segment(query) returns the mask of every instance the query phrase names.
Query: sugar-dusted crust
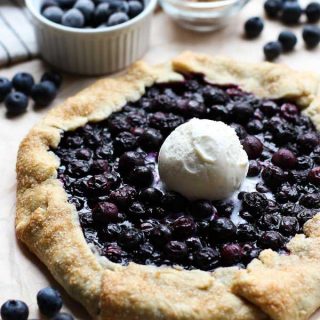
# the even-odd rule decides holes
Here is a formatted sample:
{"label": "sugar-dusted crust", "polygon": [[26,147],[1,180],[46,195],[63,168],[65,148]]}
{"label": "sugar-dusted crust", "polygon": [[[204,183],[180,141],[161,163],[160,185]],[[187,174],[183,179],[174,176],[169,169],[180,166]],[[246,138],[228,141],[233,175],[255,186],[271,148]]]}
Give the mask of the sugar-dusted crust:
{"label": "sugar-dusted crust", "polygon": [[166,65],[150,67],[141,62],[134,65],[125,76],[101,80],[51,111],[41,122],[32,129],[20,146],[17,163],[17,206],[16,227],[17,235],[41,260],[49,269],[53,275],[72,296],[83,304],[96,320],[158,320],[163,319],[186,320],[259,320],[267,319],[290,320],[306,320],[320,305],[320,214],[305,224],[305,235],[297,235],[288,245],[292,255],[281,256],[270,250],[266,250],[244,270],[233,268],[220,268],[213,273],[181,270],[165,267],[140,266],[132,263],[126,267],[114,264],[95,254],[86,243],[80,227],[75,207],[67,202],[67,197],[62,185],[56,178],[60,160],[48,149],[58,147],[61,132],[75,129],[90,121],[99,121],[108,117],[113,111],[118,110],[127,102],[139,99],[147,87],[156,82],[180,80],[182,76],[174,71],[205,73],[207,80],[221,84],[236,84],[261,97],[292,99],[298,103],[320,128],[319,107],[320,109],[319,76],[312,74],[293,71],[287,67],[268,63],[248,64],[224,58],[216,58],[186,52]]}

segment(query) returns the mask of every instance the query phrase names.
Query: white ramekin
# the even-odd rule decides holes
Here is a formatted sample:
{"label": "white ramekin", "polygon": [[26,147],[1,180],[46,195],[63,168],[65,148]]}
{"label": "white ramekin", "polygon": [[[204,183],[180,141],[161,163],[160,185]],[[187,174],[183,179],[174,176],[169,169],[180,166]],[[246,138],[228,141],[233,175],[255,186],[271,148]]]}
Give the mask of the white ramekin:
{"label": "white ramekin", "polygon": [[33,18],[40,53],[43,59],[55,67],[61,70],[72,73],[86,75],[100,75],[115,72],[123,69],[135,61],[141,58],[146,52],[149,46],[152,15],[158,0],[145,0],[145,8],[143,12],[133,19],[127,22],[116,26],[99,29],[79,29],[67,27],[54,23],[48,20],[41,15],[40,10],[41,0],[26,0],[26,5]]}

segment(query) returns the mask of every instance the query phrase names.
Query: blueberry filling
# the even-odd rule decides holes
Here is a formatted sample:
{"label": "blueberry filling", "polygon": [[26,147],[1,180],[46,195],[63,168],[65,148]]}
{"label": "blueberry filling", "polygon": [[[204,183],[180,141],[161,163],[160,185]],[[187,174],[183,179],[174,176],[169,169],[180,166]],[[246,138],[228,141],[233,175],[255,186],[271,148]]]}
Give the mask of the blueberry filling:
{"label": "blueberry filling", "polygon": [[[157,84],[147,89],[139,101],[127,103],[121,111],[114,113],[105,121],[89,124],[72,132],[64,132],[60,145],[54,151],[62,161],[57,176],[63,183],[70,200],[77,208],[80,222],[86,241],[94,245],[100,254],[117,263],[127,264],[131,261],[141,264],[166,265],[179,265],[187,269],[213,270],[218,267],[235,265],[244,267],[264,249],[269,248],[283,254],[289,254],[285,244],[296,234],[302,232],[303,224],[314,216],[320,207],[320,154],[319,135],[309,118],[301,114],[297,106],[290,101],[260,99],[234,85],[220,86],[209,84],[200,74],[186,75],[183,82]],[[193,117],[220,120],[232,126],[236,131],[250,159],[250,166],[248,175],[240,190],[230,199],[212,202],[205,199],[191,202],[175,192],[167,190],[160,180],[157,169],[157,154],[164,139],[177,127]]]}

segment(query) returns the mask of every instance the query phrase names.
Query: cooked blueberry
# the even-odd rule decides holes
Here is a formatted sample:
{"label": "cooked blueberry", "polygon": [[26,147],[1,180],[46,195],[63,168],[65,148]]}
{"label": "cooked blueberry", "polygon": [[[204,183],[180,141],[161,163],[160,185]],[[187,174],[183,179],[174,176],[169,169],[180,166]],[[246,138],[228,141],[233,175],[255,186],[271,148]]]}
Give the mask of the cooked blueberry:
{"label": "cooked blueberry", "polygon": [[171,113],[155,112],[157,113],[152,114],[149,119],[150,126],[154,128],[159,129],[162,133],[167,134],[171,133],[174,129],[183,123],[184,123],[184,119],[182,117],[175,115]]}
{"label": "cooked blueberry", "polygon": [[128,211],[128,216],[130,220],[136,221],[140,219],[143,219],[146,215],[146,210],[144,206],[139,202],[133,202],[130,207],[129,206],[127,213]]}
{"label": "cooked blueberry", "polygon": [[196,237],[191,237],[185,240],[186,244],[190,252],[195,252],[199,250],[203,248],[200,238]]}
{"label": "cooked blueberry", "polygon": [[264,25],[263,20],[259,17],[255,17],[248,19],[245,23],[244,29],[245,27],[245,33],[248,38],[254,38],[258,37],[261,33],[264,27]]}
{"label": "cooked blueberry", "polygon": [[279,57],[282,51],[282,46],[280,42],[278,41],[270,41],[272,42],[268,42],[263,48],[264,53],[266,60],[271,61],[272,61]]}
{"label": "cooked blueberry", "polygon": [[171,241],[167,243],[165,247],[165,250],[168,256],[175,261],[179,262],[184,259],[185,259],[188,253],[187,247],[185,243],[184,242],[176,241]]}
{"label": "cooked blueberry", "polygon": [[132,171],[135,167],[144,165],[145,163],[144,158],[145,160],[145,156],[143,153],[134,151],[130,151],[125,153],[120,157],[119,162],[119,169],[122,173],[126,173],[126,174]]}
{"label": "cooked blueberry", "polygon": [[195,265],[203,270],[211,270],[218,266],[220,258],[220,255],[218,250],[209,247],[205,247],[195,253],[194,258]]}
{"label": "cooked blueberry", "polygon": [[171,225],[171,228],[173,232],[174,236],[178,237],[179,238],[186,238],[192,235],[195,231],[195,224],[192,218],[182,216],[182,217],[177,218]]}
{"label": "cooked blueberry", "polygon": [[281,221],[281,215],[278,213],[272,213],[270,214],[265,214],[259,218],[259,219],[257,222],[258,227],[262,230],[279,230]]}
{"label": "cooked blueberry", "polygon": [[53,6],[46,8],[42,13],[45,18],[55,23],[61,24],[62,20],[62,19],[64,12],[61,8]]}
{"label": "cooked blueberry", "polygon": [[98,4],[96,8],[95,7],[94,17],[94,21],[96,25],[98,25],[102,23],[106,23],[108,20],[112,12],[110,8],[110,4],[106,2],[104,2],[99,4]]}
{"label": "cooked blueberry", "polygon": [[247,127],[247,129],[248,133],[253,134],[257,134],[261,132],[262,132],[264,126],[263,125],[262,121],[257,119],[256,119],[249,121],[246,127]]}
{"label": "cooked blueberry", "polygon": [[18,91],[28,94],[30,93],[32,88],[34,84],[34,79],[32,75],[28,73],[24,72],[20,72],[15,75],[12,80],[12,84],[16,91]]}
{"label": "cooked blueberry", "polygon": [[320,41],[320,28],[317,26],[308,25],[303,28],[303,34],[302,32],[303,38],[303,39],[305,42],[307,47],[311,49],[317,47]]}
{"label": "cooked blueberry", "polygon": [[236,123],[232,123],[230,126],[235,130],[237,135],[239,139],[244,139],[248,134],[245,129],[242,125]]}
{"label": "cooked blueberry", "polygon": [[284,243],[284,239],[282,235],[279,232],[275,231],[267,231],[263,232],[260,238],[260,244],[265,248],[270,248],[275,250],[280,248],[282,247]]}
{"label": "cooked blueberry", "polygon": [[254,213],[255,215],[262,211],[266,208],[268,204],[267,199],[265,195],[257,192],[253,192],[249,193],[249,192],[244,194],[242,201],[243,208],[250,212],[250,213]]}
{"label": "cooked blueberry", "polygon": [[320,167],[316,167],[312,169],[311,169],[308,175],[308,180],[315,185],[319,186],[320,184]]}
{"label": "cooked blueberry", "polygon": [[318,2],[312,2],[308,4],[305,10],[305,13],[307,17],[309,23],[315,23],[319,21],[320,19],[320,3]]}
{"label": "cooked blueberry", "polygon": [[249,177],[253,177],[259,175],[260,172],[262,168],[258,161],[254,160],[250,160],[249,163],[248,175]]}
{"label": "cooked blueberry", "polygon": [[54,83],[50,81],[43,81],[33,86],[31,92],[31,96],[34,101],[36,106],[45,107],[43,106],[48,106],[55,98],[57,94],[57,89]]}
{"label": "cooked blueberry", "polygon": [[136,144],[136,137],[132,134],[128,132],[120,132],[115,138],[114,143],[114,147],[118,154],[122,154],[123,152],[132,150],[135,148]]}
{"label": "cooked blueberry", "polygon": [[303,227],[304,223],[313,218],[317,212],[318,211],[305,209],[300,211],[299,212],[297,215],[297,220],[298,218],[299,222]]}
{"label": "cooked blueberry", "polygon": [[51,317],[58,313],[62,307],[63,303],[62,298],[59,292],[52,288],[48,287],[43,289],[42,289],[38,292],[37,297],[37,301],[39,309],[42,314],[46,316]]}
{"label": "cooked blueberry", "polygon": [[0,101],[1,103],[10,92],[11,92],[12,88],[12,84],[9,80],[9,79],[2,77],[0,77]]}
{"label": "cooked blueberry", "polygon": [[242,143],[243,147],[247,154],[249,159],[255,159],[259,158],[263,150],[263,145],[259,139],[257,137],[253,136],[248,136],[242,140]]}
{"label": "cooked blueberry", "polygon": [[299,149],[304,153],[307,154],[311,152],[320,144],[320,140],[318,134],[313,132],[309,132],[311,133],[306,133],[298,136],[298,140],[297,141],[299,145]]}
{"label": "cooked blueberry", "polygon": [[285,181],[285,177],[284,173],[282,169],[276,166],[268,165],[262,172],[262,177],[264,181],[269,187],[273,187],[278,186]]}
{"label": "cooked blueberry", "polygon": [[314,208],[318,209],[319,207],[320,209],[320,194],[318,193],[312,193],[314,194],[309,194],[303,195],[300,199],[299,203],[307,208],[313,209]]}
{"label": "cooked blueberry", "polygon": [[69,27],[76,28],[81,28],[84,26],[85,22],[85,18],[83,14],[79,9],[74,8],[65,12],[62,18],[62,24]]}
{"label": "cooked blueberry", "polygon": [[175,212],[182,211],[185,207],[186,203],[186,199],[184,197],[177,193],[175,192],[169,191],[165,193],[162,199],[162,205],[163,205],[165,209]]}
{"label": "cooked blueberry", "polygon": [[136,191],[133,187],[127,186],[123,186],[111,192],[110,197],[110,199],[116,203],[120,208],[125,208],[129,206],[134,200],[136,197]]}
{"label": "cooked blueberry", "polygon": [[154,179],[154,177],[152,169],[146,166],[139,166],[135,167],[129,177],[130,180],[132,184],[133,184],[136,186],[143,187],[147,187],[151,185]]}
{"label": "cooked blueberry", "polygon": [[151,128],[144,130],[144,132],[139,136],[138,140],[138,144],[143,150],[148,152],[151,151],[157,151],[161,145],[162,141],[163,141],[163,137],[160,131]]}
{"label": "cooked blueberry", "polygon": [[276,197],[277,201],[281,203],[289,201],[297,201],[299,197],[299,195],[298,191],[296,187],[289,184],[289,183],[285,183],[281,185],[276,194]]}
{"label": "cooked blueberry", "polygon": [[292,236],[296,234],[299,230],[299,224],[297,218],[290,216],[283,216],[282,219],[280,228],[281,230],[284,234]]}
{"label": "cooked blueberry", "polygon": [[8,114],[15,115],[23,113],[26,111],[28,104],[28,98],[24,93],[20,92],[12,92],[7,95],[7,96],[4,101]]}
{"label": "cooked blueberry", "polygon": [[139,194],[139,199],[144,203],[147,205],[159,205],[161,202],[162,196],[162,192],[158,189],[151,187],[149,188],[143,189]]}
{"label": "cooked blueberry", "polygon": [[117,207],[115,204],[108,202],[100,202],[94,207],[92,213],[94,222],[98,224],[105,224],[111,222],[115,222],[118,220],[119,216],[119,212]]}
{"label": "cooked blueberry", "polygon": [[296,24],[298,23],[303,12],[301,7],[299,3],[295,1],[288,1],[284,2],[280,18],[283,23],[293,25],[291,24]]}
{"label": "cooked blueberry", "polygon": [[229,99],[227,94],[221,89],[212,87],[213,86],[205,86],[203,89],[202,93],[206,104],[210,106],[219,104],[223,104],[227,102]]}
{"label": "cooked blueberry", "polygon": [[190,208],[190,213],[196,218],[206,218],[211,216],[217,213],[217,211],[210,201],[203,200],[199,200],[191,203]]}
{"label": "cooked blueberry", "polygon": [[138,1],[133,0],[128,2],[129,6],[129,14],[130,18],[133,18],[140,14],[143,10],[144,8],[142,3]]}
{"label": "cooked blueberry", "polygon": [[4,320],[27,320],[29,315],[29,309],[27,305],[22,301],[18,300],[7,300],[1,307],[1,318]]}
{"label": "cooked blueberry", "polygon": [[109,260],[113,262],[118,263],[122,261],[122,258],[126,256],[126,253],[117,245],[113,244],[106,247],[103,253]]}
{"label": "cooked blueberry", "polygon": [[236,235],[237,229],[233,222],[230,219],[226,218],[219,218],[210,222],[210,230],[212,238],[218,240],[227,240],[231,239]]}
{"label": "cooked blueberry", "polygon": [[156,245],[158,246],[162,246],[171,239],[172,235],[172,233],[170,229],[166,226],[161,224],[156,226],[151,230],[150,237],[151,241]]}
{"label": "cooked blueberry", "polygon": [[279,0],[267,0],[266,2],[265,0],[264,7],[265,11],[268,16],[268,17],[273,18],[277,18],[280,13],[282,9],[283,5],[283,1]]}
{"label": "cooked blueberry", "polygon": [[138,229],[131,228],[133,229],[129,229],[122,234],[120,241],[121,244],[124,248],[131,249],[137,248],[141,243],[143,240],[143,233],[137,230]]}
{"label": "cooked blueberry", "polygon": [[86,22],[90,22],[93,16],[95,9],[95,4],[90,0],[77,0],[77,1],[74,7],[75,8],[82,12],[83,16],[84,14],[85,20]]}
{"label": "cooked blueberry", "polygon": [[229,243],[231,244],[227,244],[223,245],[220,251],[222,261],[224,265],[233,265],[241,261],[242,255],[242,249],[240,245],[235,243]]}
{"label": "cooked blueberry", "polygon": [[263,113],[268,116],[272,116],[276,114],[278,110],[278,106],[277,105],[274,101],[266,100],[267,101],[263,101],[260,108]]}
{"label": "cooked blueberry", "polygon": [[52,319],[53,320],[74,320],[74,317],[71,315],[67,313],[59,313],[55,315]]}
{"label": "cooked blueberry", "polygon": [[238,236],[240,240],[255,240],[258,236],[258,232],[256,228],[253,224],[247,223],[242,223],[244,224],[239,224],[237,228],[237,236]]}
{"label": "cooked blueberry", "polygon": [[216,208],[219,216],[225,216],[229,217],[232,213],[234,209],[234,202],[231,200],[221,200],[223,201],[218,201],[214,202]]}
{"label": "cooked blueberry", "polygon": [[293,32],[289,31],[282,31],[279,35],[278,40],[281,44],[284,51],[292,51],[297,43],[297,38],[295,34]]}
{"label": "cooked blueberry", "polygon": [[129,19],[128,15],[124,12],[117,12],[112,14],[111,14],[108,20],[107,25],[109,26],[113,26],[121,24],[127,22]]}
{"label": "cooked blueberry", "polygon": [[279,167],[286,170],[291,169],[295,167],[297,163],[297,159],[296,157],[290,150],[282,148],[283,149],[279,149],[272,157],[272,163]]}
{"label": "cooked blueberry", "polygon": [[240,102],[235,104],[232,109],[232,114],[235,120],[236,121],[242,123],[246,123],[250,118],[253,115],[254,111],[253,107],[249,104],[244,102]]}

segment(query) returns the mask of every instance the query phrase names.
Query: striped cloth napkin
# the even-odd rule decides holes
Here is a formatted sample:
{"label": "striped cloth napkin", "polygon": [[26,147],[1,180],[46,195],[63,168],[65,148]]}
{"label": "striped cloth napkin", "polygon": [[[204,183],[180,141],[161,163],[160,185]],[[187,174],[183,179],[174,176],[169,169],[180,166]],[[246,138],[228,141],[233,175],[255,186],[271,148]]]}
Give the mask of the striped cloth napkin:
{"label": "striped cloth napkin", "polygon": [[38,50],[33,27],[28,15],[27,10],[24,5],[23,0],[0,0],[0,66],[4,66],[33,58],[38,55]]}

